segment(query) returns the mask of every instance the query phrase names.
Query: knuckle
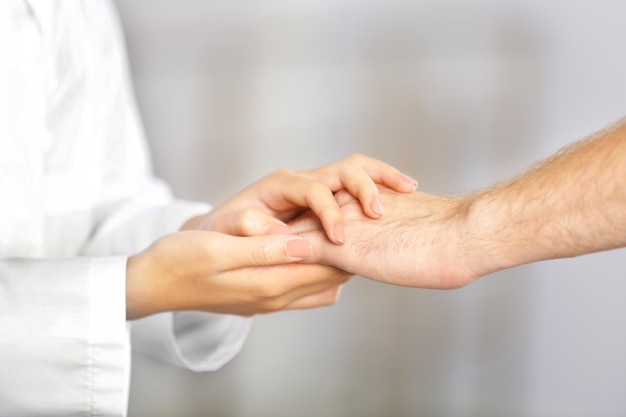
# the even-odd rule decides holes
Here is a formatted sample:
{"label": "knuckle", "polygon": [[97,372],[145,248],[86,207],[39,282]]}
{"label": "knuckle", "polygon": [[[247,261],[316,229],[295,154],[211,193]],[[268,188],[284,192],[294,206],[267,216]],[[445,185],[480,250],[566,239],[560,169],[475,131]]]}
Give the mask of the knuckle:
{"label": "knuckle", "polygon": [[270,312],[274,312],[279,311],[284,309],[288,303],[287,301],[280,297],[278,297],[266,301],[264,306],[266,310]]}
{"label": "knuckle", "polygon": [[358,164],[356,164],[352,159],[348,159],[343,162],[345,163],[340,164],[338,168],[339,170],[339,176],[342,178],[349,178],[353,172],[357,169],[358,169]]}
{"label": "knuckle", "polygon": [[360,153],[354,153],[347,158],[347,161],[349,161],[353,163],[359,164],[363,162],[369,158]]}
{"label": "knuckle", "polygon": [[204,240],[203,238],[199,245],[195,245],[195,249],[198,251],[198,255],[205,259],[210,260],[214,258],[216,253],[219,251],[221,244],[218,244],[217,240],[213,238],[212,234],[207,236]]}
{"label": "knuckle", "polygon": [[273,305],[280,302],[285,296],[287,294],[293,289],[291,284],[287,281],[275,280],[264,285],[260,292],[261,296],[264,300],[264,302]]}
{"label": "knuckle", "polygon": [[252,302],[252,299],[255,303],[261,300],[265,299],[265,287],[262,283],[262,281],[252,280],[254,281],[249,282],[247,287],[247,291]]}
{"label": "knuckle", "polygon": [[237,222],[237,226],[240,231],[245,234],[253,233],[256,229],[260,221],[259,214],[256,210],[248,208],[242,211],[239,217]]}
{"label": "knuckle", "polygon": [[249,291],[252,295],[255,310],[263,312],[268,312],[273,309],[274,301],[278,294],[276,290],[272,288],[273,286],[266,283],[259,283],[256,285],[252,285],[249,287]]}
{"label": "knuckle", "polygon": [[295,175],[293,171],[290,170],[285,168],[282,168],[275,171],[269,175],[269,177],[274,178],[283,178]]}
{"label": "knuckle", "polygon": [[273,183],[282,179],[290,175],[292,175],[290,171],[286,169],[279,169],[274,171],[267,174],[257,182],[263,184],[268,183]]}
{"label": "knuckle", "polygon": [[263,244],[253,250],[250,254],[253,264],[258,265],[266,265],[270,263],[273,257],[273,251],[267,244]]}
{"label": "knuckle", "polygon": [[328,200],[329,201],[333,199],[333,194],[329,187],[320,182],[311,182],[309,190],[309,198],[313,201],[324,201]]}

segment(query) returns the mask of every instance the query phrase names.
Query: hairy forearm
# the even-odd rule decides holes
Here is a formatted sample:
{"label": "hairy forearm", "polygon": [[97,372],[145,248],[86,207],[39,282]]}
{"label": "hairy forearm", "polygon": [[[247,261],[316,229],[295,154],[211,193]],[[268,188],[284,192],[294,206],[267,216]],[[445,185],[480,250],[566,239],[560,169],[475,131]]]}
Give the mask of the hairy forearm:
{"label": "hairy forearm", "polygon": [[573,256],[626,246],[626,123],[622,122],[568,147],[547,160],[534,167],[520,177],[472,196],[468,200],[466,241],[464,246],[468,256],[476,260],[474,268],[479,276],[502,269],[536,261]]}
{"label": "hairy forearm", "polygon": [[346,245],[336,245],[327,241],[310,213],[290,224],[295,233],[302,234],[313,243],[314,253],[313,261],[331,265],[358,275],[390,284],[426,288],[451,289],[467,285],[479,277],[504,269],[536,261],[573,256],[626,246],[626,124],[622,123],[599,133],[588,139],[574,144],[535,166],[519,177],[465,197],[447,197],[420,193],[400,194],[384,189],[379,190],[385,213],[378,219],[366,218],[356,200],[347,192],[338,192],[335,196],[345,218]]}

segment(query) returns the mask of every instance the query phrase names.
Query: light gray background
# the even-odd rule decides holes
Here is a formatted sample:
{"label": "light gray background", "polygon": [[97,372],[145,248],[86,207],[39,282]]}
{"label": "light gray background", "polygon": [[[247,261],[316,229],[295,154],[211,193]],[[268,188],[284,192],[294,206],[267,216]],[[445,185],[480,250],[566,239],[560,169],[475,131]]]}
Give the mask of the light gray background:
{"label": "light gray background", "polygon": [[[460,193],[505,179],[568,143],[626,115],[626,3],[620,1],[356,0],[118,0],[127,36],[136,88],[158,175],[166,179],[179,197],[219,203],[249,183],[278,168],[307,169],[360,152],[385,160],[418,179],[424,192]],[[258,317],[244,351],[221,371],[199,375],[135,357],[130,416],[336,417],[465,416],[602,417],[626,415],[626,251],[617,251],[526,266],[488,276],[464,289],[448,292],[390,287],[357,277],[347,285],[338,304],[331,308]]]}

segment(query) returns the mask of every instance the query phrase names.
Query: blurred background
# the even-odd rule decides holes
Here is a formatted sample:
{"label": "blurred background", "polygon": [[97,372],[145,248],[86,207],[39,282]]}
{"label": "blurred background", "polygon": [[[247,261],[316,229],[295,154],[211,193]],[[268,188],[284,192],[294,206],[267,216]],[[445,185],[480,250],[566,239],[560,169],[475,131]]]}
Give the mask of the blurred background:
{"label": "blurred background", "polygon": [[[626,115],[626,3],[621,1],[457,0],[118,0],[127,39],[136,91],[153,155],[156,173],[170,183],[178,197],[219,203],[259,177],[279,168],[309,169],[359,152],[382,159],[419,180],[421,191],[458,194],[508,178],[565,145]],[[350,281],[336,306],[315,310],[259,316],[243,352],[218,372],[197,374],[135,356],[129,416],[335,417],[470,416],[597,417],[626,416],[626,251],[620,250],[573,259],[535,264],[493,274],[465,288],[449,292],[391,287],[359,278]]]}

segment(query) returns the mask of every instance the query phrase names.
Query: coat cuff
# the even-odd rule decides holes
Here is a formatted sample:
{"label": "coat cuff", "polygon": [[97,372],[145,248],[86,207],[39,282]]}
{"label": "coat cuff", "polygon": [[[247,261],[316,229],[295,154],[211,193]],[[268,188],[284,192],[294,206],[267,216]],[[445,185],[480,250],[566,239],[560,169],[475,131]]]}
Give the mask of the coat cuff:
{"label": "coat cuff", "polygon": [[234,315],[208,313],[192,311],[157,314],[132,322],[132,334],[133,348],[151,357],[199,372],[204,371],[213,371],[219,369],[240,352],[249,332],[253,319]]}
{"label": "coat cuff", "polygon": [[0,353],[0,404],[4,415],[19,416],[103,415],[118,416],[125,415],[128,401],[130,368],[130,347],[125,317],[125,281],[126,257],[80,258],[50,260],[30,259],[0,259]]}

